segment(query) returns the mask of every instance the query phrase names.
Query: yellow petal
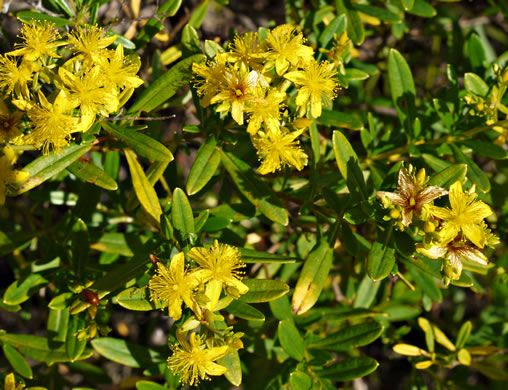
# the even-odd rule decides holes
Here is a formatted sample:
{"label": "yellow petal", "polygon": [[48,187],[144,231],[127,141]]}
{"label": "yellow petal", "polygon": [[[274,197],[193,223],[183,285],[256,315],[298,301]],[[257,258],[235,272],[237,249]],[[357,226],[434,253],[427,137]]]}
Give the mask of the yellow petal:
{"label": "yellow petal", "polygon": [[486,237],[484,229],[480,226],[475,224],[465,224],[461,226],[463,231],[467,238],[477,246],[480,248],[484,248],[486,241]]}
{"label": "yellow petal", "polygon": [[205,295],[211,300],[207,303],[207,307],[210,311],[214,311],[221,294],[222,290],[222,282],[217,280],[210,280],[207,285]]}

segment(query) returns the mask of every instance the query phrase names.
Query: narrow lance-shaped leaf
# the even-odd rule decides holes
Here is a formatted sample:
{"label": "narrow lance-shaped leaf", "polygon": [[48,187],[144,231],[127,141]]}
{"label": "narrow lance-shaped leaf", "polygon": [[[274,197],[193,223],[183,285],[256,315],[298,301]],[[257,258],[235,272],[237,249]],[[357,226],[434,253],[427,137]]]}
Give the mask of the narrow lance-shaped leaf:
{"label": "narrow lance-shaped leaf", "polygon": [[416,114],[415,103],[416,90],[410,67],[402,55],[396,49],[391,49],[388,56],[388,72],[392,96],[393,101],[402,126],[406,129],[409,138],[413,138],[413,129],[412,129]]}
{"label": "narrow lance-shaped leaf", "polygon": [[86,225],[84,221],[80,219],[78,219],[72,228],[72,261],[73,269],[79,280],[82,276],[85,264],[88,260],[89,251],[90,245],[87,225]]}
{"label": "narrow lance-shaped leaf", "polygon": [[329,272],[333,258],[333,250],[326,239],[322,239],[313,249],[306,260],[300,275],[293,294],[292,305],[293,312],[297,314],[302,314],[309,310],[317,301],[321,292]]}
{"label": "narrow lance-shaped leaf", "polygon": [[105,171],[95,165],[91,162],[76,160],[66,168],[70,172],[82,181],[90,183],[107,190],[114,191],[119,187],[115,180],[108,175]]}
{"label": "narrow lance-shaped leaf", "polygon": [[263,214],[269,219],[285,226],[288,224],[288,215],[287,211],[282,205],[278,197],[267,183],[258,178],[249,165],[243,161],[239,159],[232,153],[221,151],[221,160],[223,165],[226,169],[241,193]]}
{"label": "narrow lance-shaped leaf", "polygon": [[158,352],[154,350],[135,344],[123,340],[110,337],[103,337],[91,341],[91,343],[95,351],[108,359],[126,366],[137,368],[141,367],[145,368],[148,366],[160,363],[166,359]]}
{"label": "narrow lance-shaped leaf", "polygon": [[395,252],[394,248],[389,246],[391,236],[392,228],[390,227],[384,238],[383,242],[375,241],[372,245],[367,260],[367,272],[374,282],[375,281],[381,280],[388,276],[392,269],[395,263]]}
{"label": "narrow lance-shaped leaf", "polygon": [[277,299],[282,296],[286,294],[289,290],[289,286],[285,283],[279,280],[251,279],[246,279],[242,282],[249,287],[249,291],[245,294],[240,297],[239,301],[247,303],[251,303],[268,302]]}
{"label": "narrow lance-shaped leaf", "polygon": [[91,145],[81,145],[71,144],[69,147],[63,148],[58,152],[54,151],[45,156],[40,156],[21,169],[25,172],[28,172],[30,175],[27,180],[14,190],[14,195],[18,195],[28,191],[41,184],[66,168],[90,150]]}
{"label": "narrow lance-shaped leaf", "polygon": [[369,344],[378,338],[382,333],[384,328],[380,323],[373,321],[346,327],[334,333],[329,334],[323,339],[313,341],[307,346],[310,348],[314,348],[338,350],[346,350],[350,348],[363,346]]}
{"label": "narrow lance-shaped leaf", "polygon": [[356,153],[351,145],[344,135],[339,131],[334,131],[333,134],[332,140],[334,152],[338,167],[342,175],[345,179],[348,187],[351,193],[360,195],[361,199],[365,200],[368,196],[366,186]]}
{"label": "narrow lance-shaped leaf", "polygon": [[208,183],[215,173],[220,163],[220,154],[216,149],[217,142],[215,137],[211,137],[199,148],[189,174],[186,185],[186,190],[189,195],[192,195],[198,192]]}
{"label": "narrow lance-shaped leaf", "polygon": [[153,217],[158,223],[162,212],[157,195],[154,189],[150,184],[146,176],[133,151],[125,150],[125,155],[127,159],[131,174],[132,181],[135,192],[140,203],[143,207],[145,211]]}
{"label": "narrow lance-shaped leaf", "polygon": [[182,237],[186,237],[189,233],[194,233],[195,231],[194,219],[192,209],[188,200],[183,190],[176,188],[173,193],[173,201],[171,210],[172,222],[173,227],[181,233]]}
{"label": "narrow lance-shaped leaf", "polygon": [[116,138],[124,142],[134,150],[135,150],[137,154],[150,160],[165,161],[171,162],[174,158],[171,152],[162,144],[153,138],[136,130],[135,128],[127,128],[103,121],[101,124],[102,128]]}
{"label": "narrow lance-shaped leaf", "polygon": [[329,378],[336,381],[346,381],[365,376],[374,371],[379,365],[377,361],[368,357],[351,357],[335,363],[329,367],[319,371],[315,372],[321,377]]}
{"label": "narrow lance-shaped leaf", "polygon": [[470,158],[464,154],[458,146],[452,144],[451,147],[455,158],[458,163],[466,164],[468,167],[467,173],[467,177],[483,192],[489,192],[491,187],[489,179],[479,166]]}
{"label": "narrow lance-shaped leaf", "polygon": [[14,348],[8,344],[4,344],[2,347],[5,357],[9,362],[15,371],[22,376],[26,378],[31,379],[33,375],[31,367],[23,356]]}
{"label": "narrow lance-shaped leaf", "polygon": [[278,331],[278,335],[280,343],[283,349],[293,358],[299,361],[303,360],[305,356],[305,352],[303,339],[300,334],[293,321],[291,320],[284,320],[279,322]]}

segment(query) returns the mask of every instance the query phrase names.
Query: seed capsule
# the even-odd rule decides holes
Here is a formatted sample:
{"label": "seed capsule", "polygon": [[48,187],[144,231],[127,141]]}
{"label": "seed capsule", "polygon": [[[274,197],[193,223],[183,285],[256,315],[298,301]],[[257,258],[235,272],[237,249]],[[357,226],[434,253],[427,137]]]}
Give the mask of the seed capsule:
{"label": "seed capsule", "polygon": [[87,289],[84,289],[82,293],[84,300],[88,303],[95,306],[99,305],[99,298],[97,294],[97,293]]}

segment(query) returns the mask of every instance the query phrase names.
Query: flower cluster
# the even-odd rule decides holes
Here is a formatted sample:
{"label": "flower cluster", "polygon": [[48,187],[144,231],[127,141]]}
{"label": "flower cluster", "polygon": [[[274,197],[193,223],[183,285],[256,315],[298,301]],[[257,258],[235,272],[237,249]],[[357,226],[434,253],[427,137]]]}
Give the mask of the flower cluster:
{"label": "flower cluster", "polygon": [[[242,269],[246,265],[241,261],[239,249],[215,241],[211,248],[193,247],[186,256],[195,264],[189,268],[185,268],[185,256],[183,252],[179,253],[172,258],[169,267],[159,262],[157,264],[157,274],[153,276],[149,282],[152,300],[160,304],[162,309],[168,308],[169,315],[176,321],[182,317],[182,304],[190,308],[193,314],[189,316],[183,325],[177,329],[177,338],[179,345],[172,346],[173,354],[168,359],[168,367],[179,376],[182,383],[197,384],[202,379],[209,379],[208,375],[221,375],[226,372],[226,368],[214,362],[227,354],[230,349],[237,350],[243,346],[240,339],[241,334],[233,333],[230,328],[215,328],[222,317],[214,312],[227,307],[232,300],[246,293],[249,289],[242,281]],[[185,333],[196,328],[201,325],[200,334],[191,332],[188,342]],[[223,292],[224,298],[220,299]]]}
{"label": "flower cluster", "polygon": [[[214,110],[224,116],[230,113],[234,121],[240,126],[247,122],[247,129],[262,165],[258,170],[261,174],[273,173],[286,165],[293,166],[300,170],[307,164],[308,156],[301,148],[298,139],[313,120],[321,115],[323,106],[329,106],[336,95],[337,83],[335,79],[337,64],[315,61],[313,48],[307,45],[302,33],[290,25],[281,25],[263,35],[255,33],[247,33],[234,39],[227,52],[216,54],[212,61],[205,64],[193,64],[193,71],[197,77],[195,84],[203,106],[216,105]],[[296,110],[291,112],[290,94],[287,92],[292,85],[297,91],[295,100]]]}
{"label": "flower cluster", "polygon": [[22,42],[16,45],[14,50],[0,56],[0,87],[7,102],[0,102],[0,119],[4,123],[0,128],[0,142],[5,144],[30,145],[47,154],[51,148],[57,150],[69,144],[73,134],[86,132],[93,124],[97,116],[106,117],[117,111],[130,95],[143,81],[137,76],[138,66],[125,55],[123,46],[119,43],[115,50],[106,48],[116,40],[116,35],[108,36],[104,30],[96,26],[79,27],[65,36],[61,36],[59,32],[51,22],[31,22],[22,26],[20,37]]}
{"label": "flower cluster", "polygon": [[[407,169],[403,166],[399,172],[397,193],[378,191],[377,196],[382,202],[384,207],[390,210],[385,219],[394,219],[395,226],[401,230],[413,224],[424,237],[423,242],[417,245],[417,251],[430,258],[437,259],[443,259],[443,279],[445,283],[459,279],[463,266],[463,261],[468,261],[479,264],[486,265],[488,261],[487,257],[479,250],[487,246],[494,246],[498,241],[497,237],[492,234],[483,220],[492,214],[490,207],[483,202],[478,200],[474,185],[470,187],[468,191],[463,191],[461,182],[456,181],[450,188],[449,192],[439,187],[426,185],[429,179],[422,168],[417,174],[411,165]],[[434,206],[432,200],[447,194],[449,198],[450,208]]]}

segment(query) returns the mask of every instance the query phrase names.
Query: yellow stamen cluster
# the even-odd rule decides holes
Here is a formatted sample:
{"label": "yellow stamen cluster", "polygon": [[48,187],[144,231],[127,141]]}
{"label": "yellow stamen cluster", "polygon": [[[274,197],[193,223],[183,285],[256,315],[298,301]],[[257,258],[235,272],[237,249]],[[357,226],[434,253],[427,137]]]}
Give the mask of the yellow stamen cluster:
{"label": "yellow stamen cluster", "polygon": [[[266,32],[266,37],[253,33],[236,36],[228,51],[216,54],[212,61],[205,64],[193,64],[193,72],[198,76],[195,83],[203,107],[216,104],[215,110],[224,117],[230,113],[234,121],[242,127],[247,119],[247,129],[262,165],[258,170],[261,174],[272,173],[287,165],[300,170],[307,164],[308,157],[299,145],[298,138],[312,121],[308,122],[303,129],[294,123],[307,114],[313,120],[321,115],[323,106],[328,107],[336,96],[337,82],[334,77],[336,73],[337,64],[326,62],[318,63],[314,58],[314,50],[306,44],[303,34],[292,25],[282,25]],[[294,105],[287,91],[292,85],[298,91]],[[295,104],[297,109],[291,112]]]}
{"label": "yellow stamen cluster", "polygon": [[[173,353],[168,360],[168,366],[174,374],[179,375],[180,381],[191,385],[198,384],[200,379],[209,379],[207,375],[221,375],[226,372],[226,368],[213,362],[224,356],[230,348],[238,349],[243,347],[238,335],[231,332],[221,332],[222,338],[217,338],[219,334],[215,332],[208,334],[205,327],[215,322],[213,318],[221,317],[213,312],[225,307],[233,300],[248,292],[248,288],[241,280],[243,274],[241,270],[245,265],[241,260],[240,252],[237,248],[215,241],[211,248],[195,247],[188,252],[188,258],[198,264],[185,269],[185,255],[181,252],[173,257],[169,266],[157,262],[157,274],[153,276],[149,282],[150,295],[152,300],[160,304],[162,309],[168,308],[169,315],[175,320],[180,320],[183,314],[182,307],[183,303],[192,310],[193,314],[186,322],[177,329],[177,337],[179,344],[172,347]],[[187,331],[195,328],[201,324],[203,333],[199,336],[195,333],[190,334],[190,344],[183,335]],[[224,299],[218,302],[224,292]]]}
{"label": "yellow stamen cluster", "polygon": [[[9,131],[0,130],[0,142],[31,145],[47,154],[51,148],[57,150],[68,145],[73,134],[87,131],[93,124],[98,115],[106,117],[120,108],[122,96],[130,94],[133,88],[139,87],[143,82],[136,74],[138,68],[126,58],[121,44],[114,50],[106,48],[116,40],[116,36],[108,36],[104,30],[96,26],[79,27],[63,38],[53,23],[42,21],[23,24],[20,37],[23,41],[16,45],[16,49],[0,56],[0,87],[6,99],[0,113],[0,119],[4,124],[8,124]],[[64,59],[61,55],[70,52],[62,47],[67,45],[74,55]],[[21,121],[24,116],[27,120]]]}

